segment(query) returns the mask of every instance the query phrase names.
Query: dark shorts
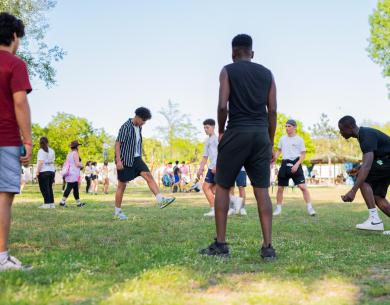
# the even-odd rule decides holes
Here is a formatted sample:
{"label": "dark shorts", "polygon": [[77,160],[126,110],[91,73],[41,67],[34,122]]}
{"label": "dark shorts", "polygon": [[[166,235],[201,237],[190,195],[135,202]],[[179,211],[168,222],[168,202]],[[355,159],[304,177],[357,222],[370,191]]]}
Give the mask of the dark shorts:
{"label": "dark shorts", "polygon": [[131,167],[127,167],[125,166],[123,170],[117,170],[117,176],[119,181],[123,182],[127,182],[131,181],[140,175],[141,172],[150,172],[150,171],[148,167],[144,162],[141,157],[137,157],[134,159],[133,166]]}
{"label": "dark shorts", "polygon": [[292,165],[293,165],[299,160],[297,159],[295,160],[283,160],[280,168],[278,174],[278,186],[280,186],[287,187],[289,184],[289,180],[292,179],[295,185],[304,184],[305,184],[305,178],[301,164],[295,173],[291,172]]}
{"label": "dark shorts", "polygon": [[91,175],[91,180],[96,180],[97,179],[97,175]]}
{"label": "dark shorts", "polygon": [[208,169],[205,179],[205,182],[211,184],[215,184],[215,175],[213,174],[211,169]]}
{"label": "dark shorts", "polygon": [[390,184],[390,158],[380,160],[374,160],[372,166],[368,175],[365,181],[372,187],[374,195],[384,198],[386,197],[388,188]]}
{"label": "dark shorts", "polygon": [[235,182],[237,187],[246,187],[247,185],[246,186],[247,178],[246,171],[240,171],[237,177],[236,178]]}
{"label": "dark shorts", "polygon": [[270,184],[270,163],[272,155],[272,149],[267,128],[260,128],[256,131],[252,131],[244,128],[234,128],[226,131],[218,146],[218,152],[216,178],[216,183],[225,188],[229,188],[233,186],[238,175],[244,165],[248,176],[251,181],[252,186],[259,188],[268,188]]}

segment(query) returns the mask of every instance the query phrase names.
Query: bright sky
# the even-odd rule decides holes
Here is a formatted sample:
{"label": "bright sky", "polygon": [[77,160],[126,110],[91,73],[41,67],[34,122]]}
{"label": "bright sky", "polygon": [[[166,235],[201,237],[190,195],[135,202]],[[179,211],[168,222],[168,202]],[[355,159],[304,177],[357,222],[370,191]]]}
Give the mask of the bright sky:
{"label": "bright sky", "polygon": [[64,48],[68,54],[62,63],[56,65],[58,72],[58,84],[49,90],[41,83],[33,81],[35,90],[30,96],[33,121],[46,126],[54,114],[60,111],[88,118],[97,127],[103,127],[114,136],[123,122],[133,115],[133,110],[139,106],[147,106],[155,116],[144,128],[144,136],[156,135],[155,127],[164,123],[163,118],[157,113],[170,99],[179,103],[182,112],[190,114],[193,122],[201,128],[202,119],[216,116],[219,72],[224,65],[231,62],[231,39],[238,33],[249,33],[254,41],[255,60],[273,71],[278,91],[278,110],[289,116],[303,121],[306,128],[318,120],[322,112],[327,113],[335,125],[341,115],[349,114],[354,116],[360,121],[367,119],[382,123],[390,120],[390,103],[380,68],[369,59],[366,51],[369,28],[368,18],[377,3],[372,0],[340,0],[318,1],[307,0],[291,1],[287,0],[207,1],[202,0],[192,1],[128,1],[60,0],[55,9],[49,13],[50,29],[47,36],[48,44],[57,44]]}

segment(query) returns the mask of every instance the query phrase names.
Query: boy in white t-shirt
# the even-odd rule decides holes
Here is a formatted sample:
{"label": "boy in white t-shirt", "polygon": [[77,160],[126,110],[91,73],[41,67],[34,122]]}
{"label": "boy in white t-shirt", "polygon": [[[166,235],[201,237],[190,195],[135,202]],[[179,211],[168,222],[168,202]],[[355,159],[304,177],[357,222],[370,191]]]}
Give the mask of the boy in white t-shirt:
{"label": "boy in white t-shirt", "polygon": [[316,213],[312,206],[310,194],[306,185],[303,171],[301,165],[305,158],[306,150],[303,139],[296,134],[297,125],[295,120],[291,119],[287,121],[285,126],[287,135],[283,136],[280,140],[278,145],[278,149],[275,160],[276,160],[281,153],[283,155],[282,164],[279,170],[278,175],[277,205],[273,215],[276,216],[281,214],[284,188],[289,185],[289,180],[293,179],[295,185],[297,185],[302,192],[305,201],[307,205],[307,211],[310,216],[315,216]]}
{"label": "boy in white t-shirt", "polygon": [[[210,211],[204,214],[204,216],[214,217],[215,215],[214,207],[215,193],[215,189],[216,183],[215,181],[216,165],[218,153],[218,139],[214,131],[215,129],[215,120],[211,119],[207,119],[203,122],[205,133],[209,136],[205,143],[204,152],[203,157],[198,170],[197,175],[198,179],[202,176],[204,171],[204,167],[209,159],[209,163],[207,172],[202,188],[207,200],[208,200],[210,207]],[[230,195],[231,204],[235,207],[230,209],[228,214],[231,215],[235,213],[235,211],[240,211],[242,204],[242,198],[236,196]]]}

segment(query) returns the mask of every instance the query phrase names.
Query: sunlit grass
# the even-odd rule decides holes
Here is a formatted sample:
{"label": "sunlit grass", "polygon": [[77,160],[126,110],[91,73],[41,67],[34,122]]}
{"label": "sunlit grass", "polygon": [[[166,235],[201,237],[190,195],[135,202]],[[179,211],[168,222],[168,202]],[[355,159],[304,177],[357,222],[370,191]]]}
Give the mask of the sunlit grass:
{"label": "sunlit grass", "polygon": [[[367,211],[359,196],[354,204],[340,204],[339,196],[345,192],[346,188],[311,188],[313,200],[318,216],[308,218],[299,190],[288,191],[282,215],[274,220],[274,245],[278,253],[278,260],[272,263],[263,263],[259,256],[260,229],[253,197],[249,193],[248,204],[249,217],[230,217],[228,225],[228,241],[233,255],[227,260],[204,258],[198,255],[198,250],[211,242],[215,234],[214,220],[202,217],[207,210],[206,201],[202,194],[177,194],[177,201],[170,207],[160,211],[153,197],[145,187],[130,187],[125,196],[123,208],[129,217],[129,221],[121,222],[112,219],[114,191],[107,195],[80,195],[87,205],[84,209],[78,209],[70,195],[69,209],[40,210],[41,196],[36,186],[28,186],[23,194],[17,197],[13,211],[13,220],[10,246],[13,254],[35,268],[29,272],[9,272],[0,274],[0,304],[226,304],[390,304],[390,238],[379,233],[358,231],[353,227],[367,218]],[[390,220],[382,215],[386,228],[390,227]],[[57,201],[62,197],[58,188],[56,195]]]}

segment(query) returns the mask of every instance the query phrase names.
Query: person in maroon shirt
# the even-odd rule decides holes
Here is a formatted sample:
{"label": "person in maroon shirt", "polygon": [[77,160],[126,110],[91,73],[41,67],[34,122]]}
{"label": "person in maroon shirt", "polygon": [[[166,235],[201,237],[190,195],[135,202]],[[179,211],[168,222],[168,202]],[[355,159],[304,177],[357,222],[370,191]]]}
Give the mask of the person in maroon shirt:
{"label": "person in maroon shirt", "polygon": [[0,157],[0,267],[0,271],[16,269],[25,269],[21,262],[8,254],[8,239],[10,228],[10,224],[11,208],[14,195],[20,192],[20,185],[21,163],[28,166],[31,156],[32,145],[31,126],[31,118],[27,95],[32,89],[29,80],[26,63],[15,55],[19,46],[20,40],[25,35],[23,22],[15,17],[7,13],[0,13]]}

